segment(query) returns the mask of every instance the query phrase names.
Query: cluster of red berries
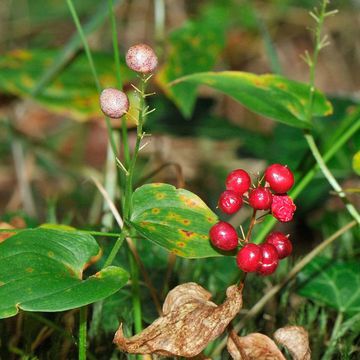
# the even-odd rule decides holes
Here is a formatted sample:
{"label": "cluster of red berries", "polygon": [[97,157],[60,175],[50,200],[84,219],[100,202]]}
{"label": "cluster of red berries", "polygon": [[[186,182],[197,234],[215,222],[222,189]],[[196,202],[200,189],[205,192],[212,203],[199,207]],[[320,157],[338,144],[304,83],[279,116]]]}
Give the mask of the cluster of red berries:
{"label": "cluster of red berries", "polygon": [[[265,186],[261,186],[262,180],[258,182],[257,186],[253,186],[249,175],[244,169],[238,169],[231,172],[226,179],[226,190],[220,195],[218,205],[221,210],[227,214],[233,214],[240,210],[244,202],[245,202],[254,209],[253,218],[255,220],[256,213],[259,210],[269,211],[269,213],[281,222],[287,222],[292,220],[296,207],[292,200],[287,194],[294,183],[294,177],[290,169],[286,166],[279,164],[271,164],[265,171],[264,176]],[[290,255],[292,251],[292,244],[286,235],[280,232],[274,232],[268,235],[264,243],[260,245],[249,243],[249,238],[255,221],[250,227],[247,237],[241,241],[246,243],[240,250],[237,255],[236,261],[239,268],[245,272],[257,272],[262,275],[270,275],[276,270],[279,260],[284,258]],[[218,248],[225,251],[235,250],[239,245],[238,235],[234,227],[226,222],[220,221],[210,229],[210,239],[213,245]]]}

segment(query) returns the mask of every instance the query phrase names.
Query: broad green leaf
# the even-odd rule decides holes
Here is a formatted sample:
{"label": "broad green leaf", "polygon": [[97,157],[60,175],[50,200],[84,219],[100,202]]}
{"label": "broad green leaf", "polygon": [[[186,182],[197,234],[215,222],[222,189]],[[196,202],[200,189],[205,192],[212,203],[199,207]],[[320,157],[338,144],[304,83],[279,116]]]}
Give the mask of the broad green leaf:
{"label": "broad green leaf", "polygon": [[139,233],[151,241],[163,247],[178,256],[190,258],[198,258],[216,256],[222,255],[212,247],[208,236],[211,226],[217,222],[217,217],[198,196],[184,189],[177,189],[173,186],[167,184],[157,183],[143,185],[135,191],[133,198],[133,211],[131,219],[131,223]]}
{"label": "broad green leaf", "polygon": [[128,273],[120,267],[109,267],[83,280],[83,271],[86,266],[95,260],[100,254],[100,248],[92,236],[72,231],[62,231],[50,229],[38,228],[30,230],[24,230],[9,238],[0,244],[0,319],[16,315],[19,310],[32,311],[43,311],[50,312],[67,310],[83,306],[103,299],[113,294],[126,284],[129,277]]}
{"label": "broad green leaf", "polygon": [[[180,78],[171,83],[173,88],[185,83],[200,85],[200,84],[207,85],[224,93],[232,97],[251,110],[257,113],[288,125],[300,128],[311,128],[311,123],[306,120],[306,109],[309,98],[309,86],[305,84],[290,80],[281,76],[268,74],[262,75],[256,75],[251,73],[232,71],[226,71],[222,72],[211,72],[197,73]],[[322,93],[315,91],[313,107],[313,116],[325,116],[332,113],[332,107],[330,103]]]}
{"label": "broad green leaf", "polygon": [[357,262],[346,262],[336,261],[321,257],[317,257],[310,264],[309,263],[297,277],[300,281],[299,288],[299,294],[310,299],[321,302],[342,312],[353,314],[360,311],[360,264]]}
{"label": "broad green leaf", "polygon": [[165,64],[159,72],[157,76],[157,82],[169,98],[174,102],[185,117],[190,117],[192,113],[196,99],[196,88],[193,84],[185,83],[180,84],[176,87],[169,88],[167,84],[171,81],[182,76],[196,72],[212,70],[216,60],[225,44],[225,32],[228,22],[228,8],[217,4],[206,9],[203,9],[202,16],[196,20],[188,21],[181,27],[171,32],[168,41],[168,49]]}
{"label": "broad green leaf", "polygon": [[[85,54],[82,53],[75,57],[73,61],[38,95],[34,99],[49,110],[57,112],[71,116],[78,120],[86,120],[90,118],[103,117],[99,105],[99,97],[89,65]],[[52,66],[56,63],[59,52],[55,50],[46,50],[40,49],[34,50],[27,50],[17,49],[0,56],[0,92],[2,92],[26,98],[31,98],[31,94],[37,83],[43,75],[45,69]],[[98,71],[100,82],[103,87],[116,87],[115,68],[112,56],[104,53],[93,53],[95,65]],[[126,66],[122,64],[121,71],[124,81],[128,81],[134,75]]]}
{"label": "broad green leaf", "polygon": [[356,174],[360,175],[360,149],[358,152],[357,151],[353,157],[352,164],[352,166]]}

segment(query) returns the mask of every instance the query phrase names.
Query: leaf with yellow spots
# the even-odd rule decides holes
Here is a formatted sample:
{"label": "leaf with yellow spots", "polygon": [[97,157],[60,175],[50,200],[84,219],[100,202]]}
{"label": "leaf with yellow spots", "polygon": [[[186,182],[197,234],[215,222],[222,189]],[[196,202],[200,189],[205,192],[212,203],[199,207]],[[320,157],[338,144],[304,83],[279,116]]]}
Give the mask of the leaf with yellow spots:
{"label": "leaf with yellow spots", "polygon": [[[309,85],[293,81],[281,76],[269,74],[259,75],[244,72],[232,71],[225,71],[223,72],[209,72],[197,73],[182,77],[170,83],[170,89],[175,88],[184,84],[206,85],[222,92],[230,96],[252,111],[259,114],[279,122],[292,126],[300,128],[310,128],[312,124],[308,121],[306,111],[309,100]],[[320,91],[315,89],[313,105],[313,116],[326,116],[332,114],[332,105]]]}
{"label": "leaf with yellow spots", "polygon": [[[73,118],[82,121],[103,116],[100,110],[98,92],[95,85],[92,73],[87,61],[85,54],[81,53],[73,59],[39,95],[33,98],[32,93],[38,82],[42,77],[44,72],[55,63],[59,53],[57,50],[51,50],[37,49],[27,50],[17,49],[0,56],[0,92],[27,98],[32,98],[47,109]],[[102,87],[114,87],[116,83],[114,59],[110,54],[98,53],[94,52],[93,56],[96,68],[98,71],[99,79]],[[125,63],[122,58],[121,65],[121,70],[122,78],[124,82],[128,81],[135,76],[125,65]]]}
{"label": "leaf with yellow spots", "polygon": [[360,150],[353,156],[352,165],[354,170],[356,174],[358,174],[360,177]]}
{"label": "leaf with yellow spots", "polygon": [[133,211],[131,219],[132,226],[142,235],[149,240],[163,247],[169,251],[179,256],[189,258],[201,258],[206,257],[221,256],[221,254],[211,246],[208,235],[211,227],[218,221],[217,217],[198,196],[189,191],[182,189],[176,189],[173,185],[158,183],[144,185],[136,190],[133,197]]}
{"label": "leaf with yellow spots", "polygon": [[45,311],[49,312],[62,311],[79,307],[101,300],[113,294],[126,284],[129,277],[128,273],[120,267],[109,267],[83,280],[83,269],[101,253],[99,246],[92,236],[74,231],[69,231],[40,228],[34,229],[21,231],[0,244],[0,319],[16,315],[19,310],[32,311]]}

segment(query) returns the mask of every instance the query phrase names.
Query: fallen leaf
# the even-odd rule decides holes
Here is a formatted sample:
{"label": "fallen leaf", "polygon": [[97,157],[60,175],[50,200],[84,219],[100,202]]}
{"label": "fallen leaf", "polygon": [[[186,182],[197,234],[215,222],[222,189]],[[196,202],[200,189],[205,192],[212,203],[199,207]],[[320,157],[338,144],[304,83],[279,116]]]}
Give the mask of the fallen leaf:
{"label": "fallen leaf", "polygon": [[311,351],[309,345],[309,340],[307,331],[303,327],[295,326],[285,326],[287,327],[279,328],[274,334],[274,339],[280,344],[284,346],[288,349],[294,360],[311,360]]}
{"label": "fallen leaf", "polygon": [[151,325],[135,336],[128,338],[124,337],[121,324],[114,337],[114,343],[124,352],[140,354],[157,354],[167,356],[193,357],[201,353],[207,344],[222,334],[230,322],[236,315],[242,307],[242,289],[234,285],[229,287],[226,292],[227,298],[223,304],[217,305],[210,301],[211,294],[199,285],[195,283],[187,283],[178,286],[171,290],[167,296],[163,305],[163,316],[154,321]]}
{"label": "fallen leaf", "polygon": [[227,344],[227,348],[231,356],[235,360],[286,360],[286,359],[278,348],[274,341],[265,335],[258,333],[252,333],[248,335],[243,337],[239,337],[233,330],[228,338]]}

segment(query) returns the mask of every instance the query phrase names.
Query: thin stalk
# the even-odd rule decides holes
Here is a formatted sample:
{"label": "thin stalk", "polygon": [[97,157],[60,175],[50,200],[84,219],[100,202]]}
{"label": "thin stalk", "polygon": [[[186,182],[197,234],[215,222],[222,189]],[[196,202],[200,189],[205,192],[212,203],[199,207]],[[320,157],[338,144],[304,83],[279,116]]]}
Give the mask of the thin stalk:
{"label": "thin stalk", "polygon": [[145,99],[146,93],[145,95],[146,83],[147,79],[143,76],[141,78],[140,94],[139,112],[139,116],[137,130],[137,135],[136,142],[133,155],[128,169],[128,174],[126,179],[125,190],[125,196],[124,219],[128,220],[130,217],[132,205],[132,199],[133,175],[136,163],[141,141],[143,137],[143,124],[145,116]]}
{"label": "thin stalk", "polygon": [[[289,282],[309,263],[327,247],[347,231],[356,226],[356,221],[352,221],[337,231],[319,245],[304,257],[300,262],[296,264],[283,280],[279,283],[273,286],[244,316],[236,325],[234,328],[237,334],[247,321],[247,320],[257,315],[263,308],[271,298],[272,298]],[[212,358],[218,356],[226,345],[227,339],[223,339],[214,350],[210,356]]]}
{"label": "thin stalk", "polygon": [[360,215],[356,209],[353,205],[347,198],[345,193],[342,188],[333,175],[330,171],[326,164],[317,147],[313,137],[308,131],[304,133],[305,138],[314,157],[318,165],[325,177],[328,181],[337,194],[342,200],[344,202],[345,206],[350,214],[357,222],[360,226]]}
{"label": "thin stalk", "polygon": [[78,359],[81,360],[86,360],[87,339],[87,306],[85,306],[80,308],[79,318],[80,316],[79,325],[79,337],[78,350],[79,348]]}
{"label": "thin stalk", "polygon": [[329,341],[329,345],[323,357],[322,356],[322,360],[327,360],[331,359],[335,349],[337,341],[334,339],[336,339],[341,325],[343,321],[343,314],[342,312],[338,312],[333,329],[331,337]]}
{"label": "thin stalk", "polygon": [[104,264],[103,268],[104,268],[111,265],[115,258],[117,254],[123,243],[123,242],[127,235],[127,232],[124,228],[121,233],[111,251],[109,255]]}
{"label": "thin stalk", "polygon": [[245,242],[246,243],[248,243],[250,239],[253,228],[255,226],[256,222],[256,216],[257,210],[255,209],[254,208],[253,213],[250,222],[248,231],[246,235]]}
{"label": "thin stalk", "polygon": [[[117,30],[116,23],[115,13],[113,5],[113,0],[108,0],[109,18],[110,16],[112,35],[112,41],[114,56],[115,67],[116,71],[115,72],[117,81],[117,85],[120,90],[123,86],[121,74],[120,59],[118,41],[118,34]],[[128,134],[127,127],[126,118],[125,115],[122,119],[122,141],[124,153],[125,162],[125,166],[127,169],[130,162],[130,154],[128,140]]]}
{"label": "thin stalk", "polygon": [[[310,88],[309,95],[309,99],[306,111],[306,118],[308,123],[312,123],[313,117],[313,107],[315,88],[315,72],[320,50],[326,45],[321,36],[324,21],[327,15],[326,8],[329,0],[323,0],[319,15],[315,15],[311,13],[313,17],[315,17],[317,24],[315,30],[315,47],[313,55],[311,59],[308,56],[308,64],[310,69],[309,84]],[[304,135],[312,154],[316,161],[320,169],[329,183],[338,194],[338,195],[343,201],[351,216],[360,224],[360,216],[356,209],[348,200],[342,188],[333,175],[327,166],[317,147],[313,136],[309,130],[305,130]]]}
{"label": "thin stalk", "polygon": [[72,16],[83,45],[90,66],[95,82],[96,87],[99,93],[100,93],[101,89],[99,78],[96,70],[91,52],[85,35],[78,16],[75,8],[73,4],[72,0],[67,0],[67,4],[69,8],[69,10]]}

